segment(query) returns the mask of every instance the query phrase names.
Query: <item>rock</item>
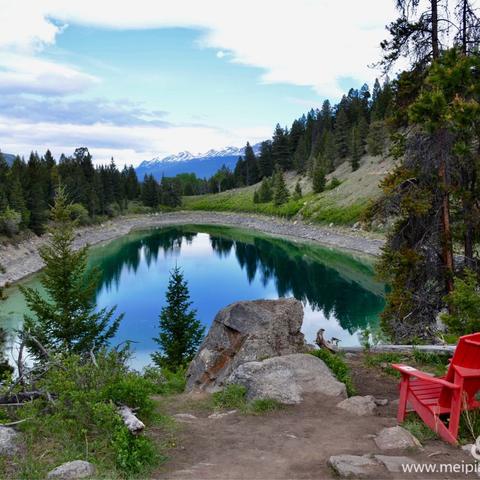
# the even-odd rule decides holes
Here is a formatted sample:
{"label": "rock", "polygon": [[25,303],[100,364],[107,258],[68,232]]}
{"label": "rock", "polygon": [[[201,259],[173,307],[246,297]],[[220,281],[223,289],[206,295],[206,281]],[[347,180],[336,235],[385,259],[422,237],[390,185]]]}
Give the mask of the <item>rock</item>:
{"label": "rock", "polygon": [[291,354],[267,359],[263,361],[248,362],[241,365],[234,371],[228,379],[228,383],[240,384],[247,388],[247,400],[271,398],[285,404],[296,404],[302,402],[303,394],[312,393],[319,393],[330,396],[346,398],[346,390],[345,385],[337,380],[322,360],[310,354]]}
{"label": "rock", "polygon": [[374,415],[377,413],[377,406],[373,396],[368,395],[366,396],[353,396],[344,400],[337,405],[337,407],[345,410],[351,413],[359,416],[363,416]]}
{"label": "rock", "polygon": [[20,434],[12,428],[0,426],[0,455],[12,456],[16,454],[18,450],[18,443]]}
{"label": "rock", "polygon": [[91,477],[96,474],[96,469],[94,465],[89,462],[80,460],[76,460],[69,462],[65,463],[57,467],[48,473],[47,478],[50,479],[55,479],[68,480],[81,479]]}
{"label": "rock", "polygon": [[184,421],[195,420],[198,418],[195,415],[186,413],[178,413],[173,415],[174,418],[180,421]]}
{"label": "rock", "polygon": [[377,406],[384,406],[388,405],[389,401],[388,399],[382,399],[374,398],[374,401]]}
{"label": "rock", "polygon": [[201,389],[208,391],[216,391],[224,386],[225,381],[236,368],[243,363],[261,360],[265,358],[291,354],[305,351],[305,339],[300,330],[303,322],[303,308],[300,301],[293,299],[279,299],[277,300],[262,300],[239,302],[230,305],[220,311],[216,316],[210,329],[197,354],[191,363],[187,372],[187,383],[186,390]]}
{"label": "rock", "polygon": [[401,426],[395,426],[382,429],[379,434],[375,438],[375,442],[378,448],[382,450],[404,449],[409,448],[416,448],[421,447],[421,445],[417,438]]}
{"label": "rock", "polygon": [[230,415],[234,414],[238,411],[236,410],[229,410],[231,411],[223,412],[219,412],[211,414],[207,417],[210,419],[218,419],[223,418]]}
{"label": "rock", "polygon": [[381,472],[381,468],[378,462],[374,459],[367,455],[360,456],[354,455],[343,454],[341,455],[331,456],[328,463],[339,476],[345,478],[362,478],[366,477],[381,478],[377,475]]}
{"label": "rock", "polygon": [[396,473],[401,473],[404,471],[402,465],[418,464],[419,463],[409,457],[401,456],[393,456],[375,455],[375,458],[385,466],[389,472]]}

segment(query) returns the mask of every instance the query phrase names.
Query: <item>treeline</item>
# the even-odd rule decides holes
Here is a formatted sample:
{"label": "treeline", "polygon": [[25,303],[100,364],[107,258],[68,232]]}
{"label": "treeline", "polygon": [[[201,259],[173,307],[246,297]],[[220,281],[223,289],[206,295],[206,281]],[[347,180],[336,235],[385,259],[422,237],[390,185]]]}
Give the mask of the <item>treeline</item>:
{"label": "treeline", "polygon": [[11,236],[24,229],[29,229],[39,235],[43,234],[49,219],[49,208],[52,204],[57,187],[62,184],[72,204],[71,214],[78,223],[85,224],[121,214],[129,211],[141,213],[143,207],[157,208],[161,205],[175,207],[181,203],[181,183],[174,179],[164,179],[159,183],[147,176],[143,183],[139,182],[133,165],[119,170],[114,161],[107,165],[94,166],[91,155],[86,147],[75,149],[73,156],[61,155],[57,163],[49,150],[42,156],[33,151],[27,161],[17,156],[10,166],[0,153],[0,232]]}
{"label": "treeline", "polygon": [[[322,169],[326,175],[343,162],[349,161],[353,170],[358,169],[361,156],[368,152],[372,155],[379,155],[385,152],[389,136],[386,119],[390,117],[393,105],[395,82],[390,82],[388,76],[382,85],[377,78],[374,84],[372,93],[366,84],[359,89],[350,89],[337,105],[332,106],[328,99],[324,101],[321,109],[312,109],[293,122],[290,128],[276,125],[272,138],[261,143],[259,152],[255,153],[251,145],[247,143],[244,155],[239,158],[233,171],[224,165],[200,188],[192,193],[205,193],[205,189],[209,192],[214,193],[255,184],[265,178],[272,177],[277,169],[285,172],[293,170],[299,173],[314,176],[315,169]],[[202,186],[200,179],[197,187]]]}

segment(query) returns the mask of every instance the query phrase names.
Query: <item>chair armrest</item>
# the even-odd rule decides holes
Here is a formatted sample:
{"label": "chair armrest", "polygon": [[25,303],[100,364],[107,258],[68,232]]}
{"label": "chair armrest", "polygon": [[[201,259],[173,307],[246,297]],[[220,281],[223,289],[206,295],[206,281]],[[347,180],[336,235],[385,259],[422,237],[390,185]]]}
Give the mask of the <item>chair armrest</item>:
{"label": "chair armrest", "polygon": [[432,383],[439,384],[448,388],[455,389],[461,388],[460,386],[447,381],[440,378],[435,377],[428,374],[420,371],[410,366],[399,364],[392,364],[392,367],[397,370],[403,375],[407,377],[413,377],[421,379]]}
{"label": "chair armrest", "polygon": [[480,369],[473,369],[456,365],[453,365],[453,367],[458,374],[462,377],[466,378],[471,377],[478,377],[480,380]]}

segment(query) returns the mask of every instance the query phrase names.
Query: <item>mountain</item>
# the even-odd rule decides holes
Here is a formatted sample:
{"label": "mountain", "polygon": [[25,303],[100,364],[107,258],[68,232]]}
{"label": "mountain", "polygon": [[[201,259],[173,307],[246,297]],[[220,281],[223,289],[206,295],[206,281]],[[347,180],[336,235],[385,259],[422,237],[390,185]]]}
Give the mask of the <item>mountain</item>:
{"label": "mountain", "polygon": [[9,154],[1,152],[8,165],[11,165],[13,162],[15,158],[15,155],[11,154]]}
{"label": "mountain", "polygon": [[[181,173],[194,173],[200,178],[210,178],[223,164],[233,170],[237,161],[240,156],[244,155],[245,147],[239,148],[230,146],[219,150],[211,149],[205,153],[199,154],[194,154],[187,151],[161,158],[156,157],[151,160],[142,162],[136,169],[137,177],[142,180],[145,174],[152,174],[158,181],[162,176],[171,177]],[[260,143],[252,146],[256,155],[260,150]]]}

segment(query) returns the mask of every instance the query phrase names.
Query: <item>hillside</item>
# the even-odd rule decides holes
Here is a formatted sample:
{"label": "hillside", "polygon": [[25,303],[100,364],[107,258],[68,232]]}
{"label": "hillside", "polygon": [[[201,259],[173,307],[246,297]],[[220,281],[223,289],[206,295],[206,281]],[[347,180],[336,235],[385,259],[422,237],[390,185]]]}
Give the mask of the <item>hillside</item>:
{"label": "hillside", "polygon": [[298,180],[302,188],[303,196],[299,201],[292,200],[279,207],[275,207],[272,202],[261,204],[253,204],[253,194],[260,184],[230,190],[217,194],[184,197],[183,202],[184,208],[192,210],[231,211],[248,212],[291,217],[297,215],[301,218],[321,223],[333,223],[339,225],[351,225],[359,220],[371,201],[380,195],[379,182],[393,166],[393,162],[390,158],[374,157],[366,155],[361,158],[359,170],[352,172],[349,162],[342,163],[327,178],[327,182],[336,177],[341,183],[336,188],[317,194],[312,193],[311,180],[306,176],[299,176],[292,172],[285,173],[285,179],[289,189],[292,193]]}

